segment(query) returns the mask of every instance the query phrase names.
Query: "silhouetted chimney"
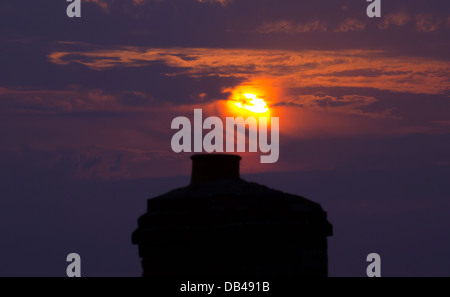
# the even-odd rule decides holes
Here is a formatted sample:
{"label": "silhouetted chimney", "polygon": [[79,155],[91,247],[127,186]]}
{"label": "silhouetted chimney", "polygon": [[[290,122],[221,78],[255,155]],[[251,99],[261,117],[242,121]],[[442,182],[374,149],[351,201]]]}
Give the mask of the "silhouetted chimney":
{"label": "silhouetted chimney", "polygon": [[236,179],[240,179],[239,168],[239,163],[242,157],[235,155],[219,154],[205,154],[201,155],[195,155],[190,158],[193,160],[192,169],[191,184],[197,184],[210,181],[222,179],[226,179],[231,180]]}
{"label": "silhouetted chimney", "polygon": [[245,181],[239,177],[239,156],[210,154],[193,156],[192,178],[190,185],[148,200],[147,213],[138,219],[138,229],[132,234],[132,241],[139,246],[139,254],[142,259],[143,276],[148,277],[170,276],[187,277],[277,277],[328,276],[327,237],[332,235],[332,227],[320,205],[305,198],[277,191],[258,184]]}

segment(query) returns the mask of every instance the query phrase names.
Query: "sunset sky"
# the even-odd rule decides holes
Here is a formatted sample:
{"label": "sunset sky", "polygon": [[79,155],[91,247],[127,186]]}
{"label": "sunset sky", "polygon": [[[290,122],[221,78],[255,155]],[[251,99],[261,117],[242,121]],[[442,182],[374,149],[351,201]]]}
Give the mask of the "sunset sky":
{"label": "sunset sky", "polygon": [[450,275],[449,187],[450,165],[450,2],[442,0],[382,0],[382,18],[367,18],[366,0],[82,0],[82,18],[72,20],[66,16],[67,1],[3,0],[0,5],[0,198],[1,244],[0,275],[65,275],[65,255],[74,250],[86,255],[86,275],[140,275],[137,247],[131,245],[130,237],[139,215],[145,212],[145,199],[189,183],[191,153],[177,154],[171,150],[171,121],[178,116],[192,117],[194,108],[201,108],[206,116],[238,116],[244,114],[228,107],[237,92],[256,94],[266,102],[271,115],[280,118],[280,158],[276,164],[259,164],[260,153],[244,155],[240,168],[244,178],[321,202],[336,230],[329,242],[330,276],[364,275],[367,253],[380,251],[386,275]]}

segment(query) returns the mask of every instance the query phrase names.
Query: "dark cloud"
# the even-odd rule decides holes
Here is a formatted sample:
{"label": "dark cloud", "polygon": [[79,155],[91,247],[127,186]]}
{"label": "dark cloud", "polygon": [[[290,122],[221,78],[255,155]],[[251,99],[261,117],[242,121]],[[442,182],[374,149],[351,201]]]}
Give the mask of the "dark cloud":
{"label": "dark cloud", "polygon": [[[65,14],[66,3],[62,1],[51,5],[43,2],[27,0],[19,2],[9,0],[4,3],[0,13],[1,31],[5,39],[21,40],[35,38],[45,40],[62,41],[67,40],[105,45],[115,44],[160,47],[182,46],[187,47],[259,47],[300,49],[349,48],[375,48],[379,49],[394,48],[411,53],[412,47],[420,45],[420,49],[415,49],[415,54],[430,55],[448,41],[448,32],[444,23],[448,16],[449,3],[440,0],[426,1],[391,1],[383,4],[383,18],[379,20],[370,20],[365,14],[367,3],[363,1],[342,1],[322,0],[309,3],[294,0],[262,1],[257,0],[231,1],[225,6],[212,3],[203,3],[193,0],[144,1],[135,6],[134,1],[96,1],[107,5],[98,5],[91,3],[83,3],[83,15],[81,19],[69,19]],[[304,34],[297,39],[290,35],[270,37],[273,42],[267,43],[267,36],[257,33],[264,24],[283,24],[288,24],[276,30],[262,30],[268,32],[290,31],[300,33],[323,32],[319,34]],[[432,29],[437,34],[429,35],[417,34],[415,25],[417,16],[418,29]],[[380,30],[392,26],[402,27],[402,30]],[[401,13],[414,21],[408,22],[401,20]],[[434,24],[440,20],[439,30],[434,30]],[[364,34],[358,34],[354,30],[361,30],[365,27]],[[334,31],[345,31],[350,34],[338,34]],[[401,38],[406,35],[412,35],[416,38]],[[423,41],[433,41],[432,45]],[[348,9],[342,10],[345,5]]]}
{"label": "dark cloud", "polygon": [[138,92],[124,92],[120,97],[118,102],[124,105],[137,106],[147,105],[153,102],[154,102],[153,98],[148,96],[144,93]]}

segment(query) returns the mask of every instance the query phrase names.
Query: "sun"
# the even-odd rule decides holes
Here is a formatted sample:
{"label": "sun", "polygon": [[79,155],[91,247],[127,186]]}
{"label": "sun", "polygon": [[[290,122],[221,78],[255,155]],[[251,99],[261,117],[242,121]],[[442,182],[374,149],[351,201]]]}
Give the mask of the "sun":
{"label": "sun", "polygon": [[260,92],[256,92],[252,90],[244,89],[246,90],[234,90],[231,96],[228,101],[228,109],[231,113],[246,117],[251,116],[262,117],[266,117],[270,115],[270,109],[265,96]]}
{"label": "sun", "polygon": [[269,109],[266,102],[262,99],[261,98],[257,98],[257,95],[249,93],[245,93],[244,95],[243,93],[243,100],[238,100],[240,101],[235,102],[235,104],[238,108],[242,108],[252,112],[260,114],[262,113],[266,113],[270,110]]}
{"label": "sun", "polygon": [[279,97],[279,89],[277,81],[265,78],[254,78],[252,80],[233,87],[223,89],[222,92],[230,94],[226,100],[222,101],[224,105],[222,109],[225,115],[229,116],[252,117],[270,117],[277,112],[275,103]]}

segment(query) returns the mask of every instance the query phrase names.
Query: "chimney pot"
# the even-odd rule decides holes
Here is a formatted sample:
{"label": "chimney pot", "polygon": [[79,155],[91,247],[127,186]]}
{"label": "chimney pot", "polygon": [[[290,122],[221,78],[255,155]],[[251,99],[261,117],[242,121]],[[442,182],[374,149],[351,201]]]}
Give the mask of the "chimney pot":
{"label": "chimney pot", "polygon": [[239,164],[241,157],[237,155],[223,154],[202,154],[198,155],[191,156],[192,162],[192,169],[191,184],[198,184],[211,181],[222,179],[240,179]]}

